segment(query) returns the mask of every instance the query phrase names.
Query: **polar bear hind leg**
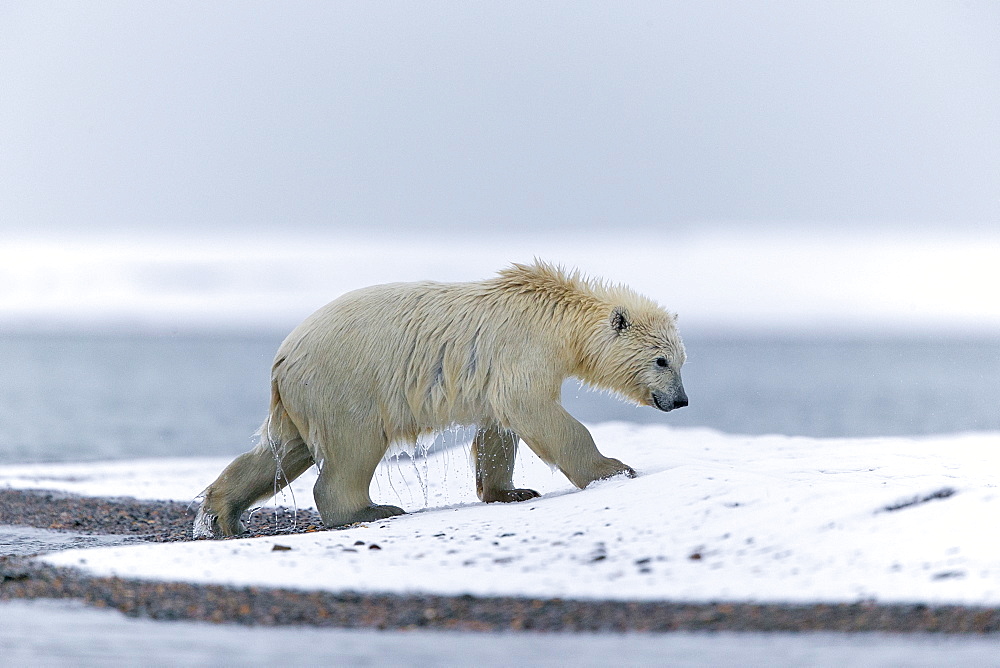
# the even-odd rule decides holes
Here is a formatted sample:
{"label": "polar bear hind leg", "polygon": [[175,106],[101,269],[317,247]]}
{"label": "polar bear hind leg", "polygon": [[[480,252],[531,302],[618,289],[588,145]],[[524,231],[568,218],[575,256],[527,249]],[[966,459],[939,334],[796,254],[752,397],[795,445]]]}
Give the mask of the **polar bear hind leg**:
{"label": "polar bear hind leg", "polygon": [[361,433],[339,431],[323,449],[325,455],[320,467],[320,474],[313,488],[316,505],[325,526],[331,528],[362,522],[367,522],[404,514],[403,510],[397,506],[373,504],[369,492],[374,473],[389,445],[384,437]]}
{"label": "polar bear hind leg", "polygon": [[194,538],[214,538],[238,535],[246,531],[240,516],[255,502],[271,497],[312,466],[314,461],[308,448],[301,438],[295,438],[279,445],[273,446],[264,438],[261,443],[250,451],[236,458],[205,491],[203,501],[194,524]]}

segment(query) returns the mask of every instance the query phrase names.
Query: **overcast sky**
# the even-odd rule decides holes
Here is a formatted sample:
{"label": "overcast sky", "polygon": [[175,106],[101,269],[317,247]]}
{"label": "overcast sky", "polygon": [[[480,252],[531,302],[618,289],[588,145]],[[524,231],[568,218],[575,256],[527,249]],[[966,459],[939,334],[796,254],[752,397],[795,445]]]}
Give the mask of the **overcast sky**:
{"label": "overcast sky", "polygon": [[928,229],[958,224],[968,232],[995,230],[1000,222],[1000,2],[801,2],[391,2],[0,2],[0,225],[6,234],[36,236],[150,230],[178,233],[262,234],[268,231],[396,233],[403,231],[643,231],[659,238],[721,222]]}

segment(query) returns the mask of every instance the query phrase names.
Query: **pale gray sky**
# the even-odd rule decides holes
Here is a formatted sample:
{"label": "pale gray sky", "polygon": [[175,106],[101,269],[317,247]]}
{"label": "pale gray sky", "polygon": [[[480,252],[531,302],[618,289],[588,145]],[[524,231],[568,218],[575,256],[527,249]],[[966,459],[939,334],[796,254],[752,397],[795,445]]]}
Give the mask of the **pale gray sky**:
{"label": "pale gray sky", "polygon": [[642,231],[660,238],[713,223],[926,227],[959,224],[967,231],[995,230],[1000,222],[1000,2],[801,2],[369,2],[0,2],[0,224],[5,234],[45,235],[152,230],[174,233],[258,234],[269,231],[358,232],[377,236],[405,231]]}

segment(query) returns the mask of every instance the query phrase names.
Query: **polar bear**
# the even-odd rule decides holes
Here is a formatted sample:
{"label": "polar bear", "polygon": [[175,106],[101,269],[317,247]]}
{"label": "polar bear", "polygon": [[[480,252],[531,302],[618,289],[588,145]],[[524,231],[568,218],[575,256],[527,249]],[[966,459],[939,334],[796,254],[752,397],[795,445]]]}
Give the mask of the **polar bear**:
{"label": "polar bear", "polygon": [[206,490],[193,530],[196,537],[232,536],[244,531],[240,515],[254,503],[271,496],[314,464],[320,468],[313,495],[325,526],[334,527],[403,514],[401,507],[373,504],[368,491],[375,470],[391,443],[413,443],[420,435],[458,425],[477,427],[472,446],[477,493],[483,502],[527,500],[539,494],[512,486],[512,470],[519,440],[581,489],[593,481],[621,474],[635,477],[634,469],[599,452],[588,430],[560,405],[561,383],[570,376],[666,412],[689,404],[679,373],[686,357],[674,315],[626,287],[592,279],[536,260],[533,264],[514,264],[486,281],[459,283],[416,282],[378,285],[347,293],[306,318],[282,343],[273,362],[270,412],[262,427],[260,445],[234,460]]}

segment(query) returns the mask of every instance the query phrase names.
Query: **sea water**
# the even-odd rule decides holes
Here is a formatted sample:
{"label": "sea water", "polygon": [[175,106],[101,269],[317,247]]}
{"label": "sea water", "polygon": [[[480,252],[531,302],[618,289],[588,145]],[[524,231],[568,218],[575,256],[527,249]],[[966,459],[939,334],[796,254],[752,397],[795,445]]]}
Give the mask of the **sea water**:
{"label": "sea water", "polygon": [[[177,335],[13,333],[0,334],[0,463],[126,459],[147,457],[235,455],[248,449],[268,407],[270,363],[283,335],[270,333],[241,334],[215,333]],[[942,338],[824,339],[795,337],[731,336],[687,338],[688,362],[682,371],[691,406],[666,414],[647,407],[636,407],[568,380],[563,391],[564,406],[584,423],[616,420],[684,426],[704,426],[731,433],[775,433],[824,437],[904,435],[1000,430],[1000,338]]]}

